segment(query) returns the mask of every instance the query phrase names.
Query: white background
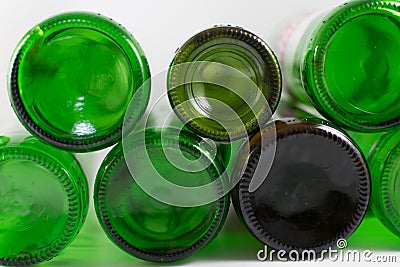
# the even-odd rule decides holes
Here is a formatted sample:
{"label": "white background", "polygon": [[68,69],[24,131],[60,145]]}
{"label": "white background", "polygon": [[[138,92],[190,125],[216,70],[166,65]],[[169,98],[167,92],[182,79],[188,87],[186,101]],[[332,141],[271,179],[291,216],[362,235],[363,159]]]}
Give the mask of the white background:
{"label": "white background", "polygon": [[[274,1],[204,0],[198,1],[178,0],[158,1],[146,0],[138,1],[118,0],[82,1],[72,0],[66,1],[44,0],[27,1],[17,0],[0,0],[0,136],[24,131],[13,112],[8,100],[7,85],[7,76],[10,58],[17,43],[28,30],[43,20],[59,13],[70,11],[92,11],[112,18],[127,28],[141,45],[148,59],[152,74],[155,74],[167,68],[173,57],[175,50],[194,34],[216,24],[228,24],[241,26],[255,33],[276,49],[276,40],[279,33],[290,21],[307,12],[322,9],[343,2],[339,0],[284,0]],[[150,265],[137,260],[122,252],[104,237],[91,210],[88,221],[78,239],[58,257],[45,265],[54,266],[121,266]],[[232,212],[223,232],[208,248],[190,259],[179,263],[181,265],[205,265],[214,266],[218,265],[235,266],[265,265],[270,267],[278,262],[257,262],[256,253],[262,247],[239,223]],[[94,153],[76,155],[85,167],[91,189],[98,166],[108,149]],[[371,244],[378,244],[377,249],[392,251],[400,250],[398,238],[387,235],[380,239],[381,233],[387,233],[379,228],[375,234],[376,240],[370,240]],[[153,100],[162,93],[156,87],[152,93]],[[368,245],[364,248],[360,237],[354,242],[361,248],[367,249]],[[285,266],[301,266],[309,263],[286,263]]]}

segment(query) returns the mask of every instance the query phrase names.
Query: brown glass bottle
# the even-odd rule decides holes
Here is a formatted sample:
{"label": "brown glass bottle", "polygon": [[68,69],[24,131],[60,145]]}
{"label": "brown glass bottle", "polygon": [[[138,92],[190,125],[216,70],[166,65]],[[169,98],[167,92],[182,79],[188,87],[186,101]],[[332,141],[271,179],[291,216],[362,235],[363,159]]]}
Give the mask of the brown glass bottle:
{"label": "brown glass bottle", "polygon": [[[250,143],[250,153],[239,183],[232,192],[232,199],[237,213],[253,235],[266,245],[275,249],[320,252],[336,245],[338,240],[347,239],[356,229],[364,216],[368,205],[370,193],[370,178],[369,171],[364,158],[359,149],[348,136],[324,121],[315,119],[298,120],[294,119],[277,120],[270,125],[276,125],[276,152],[272,166],[269,172],[263,170],[263,164],[260,160],[261,151],[268,151],[269,147],[275,142],[274,134],[269,133],[269,128],[251,138]],[[264,179],[260,186],[252,192],[249,190],[252,180]]]}

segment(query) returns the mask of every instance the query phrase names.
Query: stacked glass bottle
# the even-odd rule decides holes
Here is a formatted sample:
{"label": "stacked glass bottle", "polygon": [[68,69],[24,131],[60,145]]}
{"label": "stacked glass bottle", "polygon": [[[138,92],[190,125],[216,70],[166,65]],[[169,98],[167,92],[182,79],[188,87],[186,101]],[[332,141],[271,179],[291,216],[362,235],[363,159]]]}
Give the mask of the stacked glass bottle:
{"label": "stacked glass bottle", "polygon": [[398,156],[397,147],[399,142],[398,127],[400,120],[400,92],[397,87],[398,79],[396,74],[400,59],[396,52],[400,46],[400,33],[398,25],[400,21],[399,1],[351,1],[336,8],[319,13],[304,20],[290,35],[286,35],[283,43],[281,57],[284,74],[287,78],[287,86],[279,112],[282,116],[311,117],[324,117],[345,128],[361,148],[368,159],[372,180],[372,193],[371,206],[374,213],[392,232],[399,234],[398,221],[399,213],[395,191],[398,178]]}
{"label": "stacked glass bottle", "polygon": [[218,141],[227,142],[236,140],[255,133],[268,122],[278,105],[281,92],[281,74],[278,62],[273,52],[264,41],[254,34],[240,27],[226,26],[217,26],[201,32],[190,38],[183,46],[178,49],[169,69],[168,86],[168,94],[172,108],[185,125],[199,135]]}
{"label": "stacked glass bottle", "polygon": [[[0,138],[0,178],[2,185],[0,192],[0,265],[30,265],[52,259],[71,243],[80,230],[85,219],[88,208],[88,185],[80,165],[70,153],[62,150],[77,152],[88,152],[103,149],[121,140],[123,118],[127,125],[133,127],[138,121],[145,110],[149,100],[150,84],[142,85],[150,76],[148,64],[141,48],[131,34],[119,24],[98,14],[83,12],[75,12],[57,15],[40,23],[28,32],[19,43],[12,58],[9,76],[9,95],[12,106],[18,118],[26,129],[39,138],[14,136]],[[135,101],[135,109],[130,109],[131,113],[125,116],[126,108],[131,101]]]}
{"label": "stacked glass bottle", "polygon": [[[400,19],[400,3],[396,1],[360,1],[356,0],[344,4],[334,9],[319,13],[315,16],[304,20],[286,39],[283,46],[280,59],[290,95],[300,102],[305,103],[310,101],[323,116],[343,127],[362,132],[383,131],[400,123],[400,98],[398,68],[400,61],[400,57],[397,52],[400,48],[400,30],[398,26]],[[304,94],[304,88],[307,93],[308,97]]]}
{"label": "stacked glass bottle", "polygon": [[[106,157],[96,177],[95,192],[95,205],[98,218],[108,237],[118,246],[130,254],[145,260],[164,262],[173,261],[185,258],[197,252],[209,243],[219,232],[226,218],[229,206],[229,198],[226,192],[227,180],[222,163],[218,158],[211,159],[212,148],[199,137],[187,131],[180,131],[174,128],[150,129],[140,131],[124,138],[124,143],[116,146]],[[183,166],[176,166],[171,160],[182,156]],[[210,185],[205,194],[200,194],[203,186]],[[215,198],[212,202],[208,200],[210,196]]]}
{"label": "stacked glass bottle", "polygon": [[[307,251],[315,254],[337,245],[338,240],[346,239],[355,231],[365,215],[369,201],[370,189],[370,180],[369,171],[364,158],[358,148],[348,136],[325,121],[317,119],[307,119],[303,120],[287,119],[273,122],[270,127],[266,127],[262,132],[253,136],[250,140],[250,153],[245,149],[239,149],[239,157],[248,159],[242,172],[240,181],[232,192],[232,198],[236,212],[252,234],[264,244],[275,249],[290,251],[295,250],[299,252]],[[271,148],[276,141],[276,153],[270,170],[266,169],[263,154],[271,153]],[[261,180],[258,188],[252,189],[251,183]]]}
{"label": "stacked glass bottle", "polygon": [[15,51],[10,69],[9,86],[10,99],[15,112],[22,124],[34,135],[49,143],[62,149],[80,152],[95,151],[109,146],[121,139],[122,123],[128,103],[134,98],[138,107],[131,115],[129,123],[135,124],[145,110],[149,99],[150,87],[141,86],[150,76],[148,64],[141,48],[129,32],[115,22],[98,14],[80,13],[66,13],[47,19],[36,26],[25,35]]}
{"label": "stacked glass bottle", "polygon": [[54,148],[43,143],[31,136],[14,135],[8,137],[0,136],[0,199],[0,265],[15,266],[36,264],[51,259],[56,256],[67,246],[72,242],[80,230],[85,220],[88,209],[88,187],[86,178],[79,164],[72,154]]}
{"label": "stacked glass bottle", "polygon": [[[27,129],[44,140],[61,148],[76,151],[90,151],[104,148],[118,141],[122,130],[122,114],[133,95],[140,101],[136,111],[129,115],[132,123],[141,116],[148,101],[149,87],[138,93],[138,88],[149,75],[147,63],[137,43],[118,25],[96,15],[84,13],[73,13],[59,16],[44,22],[27,34],[16,51],[10,75],[10,96],[16,113]],[[295,53],[295,59],[285,60],[285,69],[290,75],[291,95],[308,102],[296,85],[305,86],[312,101],[325,116],[344,126],[361,131],[377,131],[399,124],[397,79],[395,68],[398,58],[392,53],[398,46],[397,33],[395,25],[398,21],[398,3],[394,1],[352,1],[317,19],[317,27],[308,29]],[[141,136],[135,136],[126,151],[119,145],[110,152],[99,172],[96,184],[96,207],[99,219],[110,238],[126,251],[145,259],[159,261],[170,261],[189,256],[209,242],[218,232],[226,216],[227,202],[225,197],[203,206],[177,208],[154,197],[157,193],[148,191],[137,184],[135,179],[153,175],[139,168],[132,172],[123,152],[136,157],[134,162],[142,160],[141,150],[150,148],[150,160],[158,169],[175,182],[186,183],[163,155],[162,141],[167,139],[167,150],[184,150],[183,155],[191,160],[205,157],[208,168],[194,182],[214,181],[221,177],[223,167],[218,160],[210,160],[210,155],[215,153],[194,134],[184,131],[180,133],[169,128],[164,131],[148,130]],[[256,133],[264,127],[276,108],[280,95],[281,77],[278,63],[273,53],[261,39],[244,29],[228,26],[219,26],[197,34],[179,49],[171,65],[168,80],[170,101],[180,119],[197,134],[219,141],[228,142]],[[344,220],[337,234],[330,237],[307,236],[319,242],[289,243],[282,236],[275,238],[270,236],[261,240],[276,247],[320,250],[333,244],[334,239],[350,235],[363,216],[368,199],[369,175],[362,156],[349,138],[338,130],[321,121],[278,121],[278,140],[285,148],[285,138],[303,139],[305,135],[314,135],[332,141],[346,152],[352,151],[358,168],[358,175],[345,199],[358,199],[358,209],[348,210],[350,215],[356,214],[346,231],[341,231],[350,220]],[[386,177],[398,176],[398,142],[399,135],[394,132],[383,137],[371,154],[371,165],[385,170],[379,183],[387,186],[377,193],[376,209],[383,211],[381,219],[396,231],[398,223],[390,208],[399,205],[395,196],[396,182]],[[74,76],[87,62],[80,55],[86,54],[93,59],[85,48],[93,43],[103,57],[94,57],[102,62],[87,76]],[[176,228],[174,233],[169,227],[181,219],[186,220],[192,214],[201,214],[209,223],[201,224],[196,222],[187,229]],[[72,92],[71,101],[63,105],[67,95],[46,89],[62,80],[63,87],[77,89],[78,93]],[[155,242],[137,241],[138,229],[148,233],[156,231],[167,233],[163,244],[150,234],[144,234]],[[61,46],[70,48],[77,43],[83,51],[76,51],[78,56],[59,52]],[[257,144],[257,134],[252,140],[254,147],[249,162],[257,161],[256,151],[265,149]],[[115,85],[111,93],[125,96],[111,100],[102,89]],[[348,77],[361,61],[362,72],[355,73],[355,83]],[[343,41],[350,37],[359,40],[343,50]],[[111,71],[100,68],[114,65],[118,74],[125,73],[117,79]],[[233,195],[239,212],[245,211],[239,206],[243,198]],[[147,219],[160,213],[163,219],[158,223]],[[244,128],[237,126],[231,116],[234,111]],[[249,177],[243,175],[243,181],[253,175],[253,165],[247,165]],[[183,233],[185,237],[173,246],[169,243]],[[37,95],[44,96],[44,91],[51,102],[41,102]],[[391,41],[370,37],[385,34]],[[168,140],[178,143],[180,147],[168,147]],[[150,208],[138,209],[136,203],[144,203]],[[140,198],[134,198],[129,189],[139,192]],[[304,213],[308,219],[315,209]],[[234,194],[243,192],[243,183]],[[256,193],[255,198],[261,202],[265,200]],[[260,238],[257,228],[249,228]],[[61,114],[66,120],[53,120]],[[190,235],[185,230],[196,231],[197,235]],[[119,183],[121,187],[115,188],[109,185]],[[221,184],[214,190],[218,191],[225,186]],[[350,173],[350,167],[340,170]],[[352,203],[346,202],[347,207],[353,207]],[[80,88],[88,88],[86,92],[81,92]],[[352,164],[344,158],[342,163]],[[285,209],[285,205],[272,207]],[[349,60],[348,53],[355,57]],[[140,139],[144,145],[136,144]],[[172,215],[178,212],[182,217]],[[260,98],[267,101],[256,102]],[[159,195],[172,195],[164,192]],[[322,156],[314,159],[323,160]]]}

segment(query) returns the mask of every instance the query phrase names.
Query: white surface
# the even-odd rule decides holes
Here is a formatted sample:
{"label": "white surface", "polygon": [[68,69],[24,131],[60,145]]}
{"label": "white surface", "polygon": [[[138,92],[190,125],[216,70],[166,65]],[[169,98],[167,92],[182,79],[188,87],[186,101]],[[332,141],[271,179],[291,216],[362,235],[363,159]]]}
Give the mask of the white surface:
{"label": "white surface", "polygon": [[[275,49],[274,42],[279,31],[290,21],[306,12],[321,9],[327,6],[340,4],[341,0],[285,0],[273,1],[205,0],[198,1],[178,0],[156,1],[148,0],[136,1],[108,0],[88,1],[68,0],[64,1],[44,0],[0,0],[0,7],[0,135],[25,131],[14,114],[8,100],[7,85],[7,75],[10,59],[13,51],[18,42],[27,31],[38,23],[47,18],[62,12],[73,11],[94,11],[112,18],[127,28],[141,45],[148,59],[152,74],[159,72],[167,68],[174,55],[175,50],[194,34],[216,24],[228,24],[241,26],[257,34]],[[189,265],[230,266],[259,266],[263,264],[269,266],[282,263],[260,262],[255,261],[257,250],[254,250],[254,260],[244,262],[236,255],[232,255],[233,261],[226,255],[219,260],[210,262],[192,260]],[[107,150],[98,152],[78,155],[85,168],[91,187],[93,183],[96,171]],[[310,263],[287,263],[283,266],[303,266]],[[55,265],[59,266],[65,265],[76,266],[80,264],[75,260],[74,264],[62,262]],[[151,93],[153,100],[163,92],[155,90]],[[139,265],[138,261],[134,261],[133,265]],[[226,224],[232,223],[232,219]]]}

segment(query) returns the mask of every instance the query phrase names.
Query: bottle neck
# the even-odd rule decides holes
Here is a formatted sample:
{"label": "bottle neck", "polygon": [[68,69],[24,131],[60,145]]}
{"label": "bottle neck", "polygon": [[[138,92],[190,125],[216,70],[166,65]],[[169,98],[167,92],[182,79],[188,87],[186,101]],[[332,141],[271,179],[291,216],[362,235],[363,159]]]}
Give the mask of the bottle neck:
{"label": "bottle neck", "polygon": [[303,89],[301,77],[301,70],[308,43],[314,31],[324,18],[334,7],[330,7],[322,10],[306,13],[292,21],[282,33],[278,41],[277,49],[277,53],[282,66],[282,71],[286,78],[284,84],[288,92],[296,98],[302,101],[309,100],[304,89]]}

